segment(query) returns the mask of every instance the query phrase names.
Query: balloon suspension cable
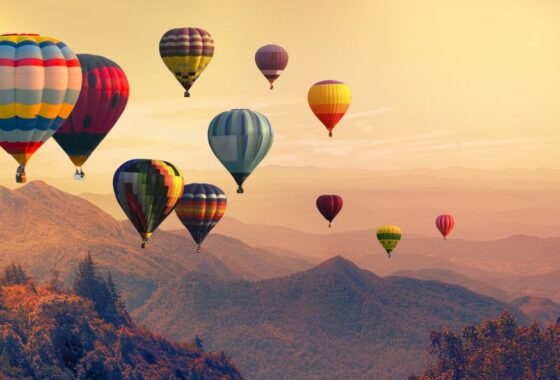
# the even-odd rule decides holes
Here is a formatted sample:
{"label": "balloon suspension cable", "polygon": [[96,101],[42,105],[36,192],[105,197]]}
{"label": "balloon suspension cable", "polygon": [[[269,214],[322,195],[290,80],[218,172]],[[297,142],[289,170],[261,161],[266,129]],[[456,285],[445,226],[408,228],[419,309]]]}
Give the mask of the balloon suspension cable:
{"label": "balloon suspension cable", "polygon": [[237,193],[241,194],[244,193],[244,188],[243,190],[242,185],[239,185],[237,191]]}
{"label": "balloon suspension cable", "polygon": [[16,183],[26,183],[25,165],[19,165],[16,171]]}
{"label": "balloon suspension cable", "polygon": [[186,92],[185,90],[184,97],[190,97],[190,94],[188,90]]}
{"label": "balloon suspension cable", "polygon": [[148,239],[146,238],[144,238],[142,239],[141,248],[146,248],[148,244]]}
{"label": "balloon suspension cable", "polygon": [[200,253],[201,251],[201,247],[199,243],[197,246],[197,253]]}

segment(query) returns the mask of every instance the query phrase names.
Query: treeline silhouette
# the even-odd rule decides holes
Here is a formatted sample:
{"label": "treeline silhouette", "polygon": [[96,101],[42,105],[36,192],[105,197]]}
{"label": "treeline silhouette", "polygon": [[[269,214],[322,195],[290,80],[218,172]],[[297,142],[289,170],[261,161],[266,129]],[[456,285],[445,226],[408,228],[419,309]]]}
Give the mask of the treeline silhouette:
{"label": "treeline silhouette", "polygon": [[460,380],[498,379],[519,380],[531,379],[536,380],[560,380],[560,317],[554,325],[544,328],[534,322],[528,326],[520,326],[509,312],[505,312],[496,320],[483,321],[480,325],[466,327],[460,335],[448,329],[443,329],[431,332],[429,350],[431,359],[421,376],[410,376],[409,380],[433,380],[437,379]]}
{"label": "treeline silhouette", "polygon": [[90,254],[79,263],[72,288],[67,288],[61,280],[59,271],[52,271],[50,279],[43,285],[37,284],[20,265],[13,263],[2,270],[0,277],[0,379],[83,379],[102,380],[184,379],[195,380],[208,379],[241,380],[242,376],[224,353],[215,354],[204,352],[202,340],[196,336],[192,344],[170,342],[152,333],[145,328],[136,326],[130,317],[110,273],[105,277],[101,276]]}

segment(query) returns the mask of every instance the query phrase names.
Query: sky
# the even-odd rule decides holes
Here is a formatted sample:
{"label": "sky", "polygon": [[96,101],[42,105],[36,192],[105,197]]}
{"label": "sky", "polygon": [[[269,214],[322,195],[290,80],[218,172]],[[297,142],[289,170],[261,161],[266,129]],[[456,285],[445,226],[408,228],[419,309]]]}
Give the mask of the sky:
{"label": "sky", "polygon": [[[77,53],[101,54],[115,61],[125,70],[131,84],[131,100],[116,126],[83,168],[86,172],[109,179],[120,163],[132,158],[168,159],[183,170],[221,170],[221,165],[209,148],[206,135],[209,122],[215,115],[232,108],[248,108],[264,113],[272,123],[276,136],[272,149],[261,165],[332,167],[383,170],[460,167],[492,169],[560,167],[560,22],[560,1],[477,0],[451,1],[357,0],[342,1],[321,0],[246,0],[230,1],[140,0],[54,1],[48,0],[0,1],[2,32],[37,33],[61,39]],[[182,89],[160,59],[158,48],[159,38],[169,29],[182,26],[200,27],[210,32],[215,41],[215,56],[191,90],[191,98],[184,98]],[[314,82],[336,78],[352,87],[353,103],[331,138],[307,106],[307,91]],[[35,154],[28,166],[28,178],[73,176],[72,164],[52,139]],[[272,91],[254,64],[254,53],[262,44],[277,43],[290,52],[289,64]],[[17,163],[7,154],[0,154],[1,177],[13,177]]]}

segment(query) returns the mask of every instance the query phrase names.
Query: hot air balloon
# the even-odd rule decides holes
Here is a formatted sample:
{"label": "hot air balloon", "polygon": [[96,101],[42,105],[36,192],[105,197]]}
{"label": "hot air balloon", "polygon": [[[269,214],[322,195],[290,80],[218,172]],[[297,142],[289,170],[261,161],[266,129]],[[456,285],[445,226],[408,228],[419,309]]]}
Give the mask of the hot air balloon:
{"label": "hot air balloon", "polygon": [[205,69],[208,64],[211,60],[214,52],[214,42],[210,34],[205,30],[198,28],[176,28],[168,31],[161,38],[159,46],[160,54],[164,63],[185,89],[185,97],[190,97],[189,91],[191,87]]}
{"label": "hot air balloon", "polygon": [[333,80],[325,80],[314,84],[310,89],[308,93],[308,101],[311,109],[318,119],[322,122],[329,132],[329,136],[332,137],[332,131],[347,111],[351,102],[351,90],[347,85],[339,81]]}
{"label": "hot air balloon", "polygon": [[53,136],[57,142],[67,154],[76,167],[75,179],[80,180],[84,179],[84,173],[81,167],[92,153],[113,127],[124,110],[129,96],[129,85],[125,73],[116,63],[102,56],[83,54],[77,54],[83,72],[82,88],[77,103],[69,117]]}
{"label": "hot air balloon", "polygon": [[266,45],[258,49],[255,55],[255,61],[258,68],[270,83],[270,89],[273,89],[273,82],[280,76],[287,65],[288,61],[288,54],[286,50],[280,46],[270,44],[272,45]]}
{"label": "hot air balloon", "polygon": [[142,249],[147,246],[148,240],[156,229],[173,210],[183,191],[183,177],[176,167],[171,163],[159,160],[141,159],[134,159],[124,163],[116,170],[113,180],[113,186],[116,198],[124,212],[142,237]]}
{"label": "hot air balloon", "polygon": [[316,205],[319,211],[323,216],[329,223],[329,229],[333,220],[341,210],[343,205],[343,200],[341,196],[335,195],[320,195],[316,201]]}
{"label": "hot air balloon", "polygon": [[401,238],[401,231],[398,226],[390,225],[384,225],[379,228],[377,232],[377,238],[382,246],[386,251],[390,259],[391,256],[391,252],[395,249],[399,242]]}
{"label": "hot air balloon", "polygon": [[453,216],[448,214],[443,214],[445,215],[439,215],[436,219],[436,226],[437,228],[440,232],[445,240],[447,239],[446,238],[452,230],[455,224],[455,222]]}
{"label": "hot air balloon", "polygon": [[268,119],[261,113],[245,109],[234,109],[219,114],[211,121],[208,131],[208,141],[213,152],[233,177],[238,185],[237,193],[244,193],[242,185],[246,179],[267,154],[273,142],[274,132]]}
{"label": "hot air balloon", "polygon": [[31,157],[55,132],[69,115],[78,99],[82,78],[80,65],[76,56],[68,46],[57,39],[36,34],[5,34],[0,37],[0,145],[20,164],[16,173],[16,182],[26,183],[25,167]]}
{"label": "hot air balloon", "polygon": [[184,191],[176,206],[175,211],[180,220],[190,233],[193,239],[198,245],[197,252],[200,252],[200,246],[209,233],[224,215],[227,205],[227,199],[225,193],[218,187],[210,184],[200,183],[193,183],[184,186]]}

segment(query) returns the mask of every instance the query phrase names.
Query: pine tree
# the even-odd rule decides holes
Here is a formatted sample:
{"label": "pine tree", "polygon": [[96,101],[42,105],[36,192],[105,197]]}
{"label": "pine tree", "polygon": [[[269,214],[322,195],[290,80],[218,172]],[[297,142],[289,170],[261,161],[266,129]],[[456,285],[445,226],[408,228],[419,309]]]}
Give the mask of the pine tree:
{"label": "pine tree", "polygon": [[30,281],[30,277],[26,274],[21,265],[13,263],[4,268],[4,272],[2,282],[5,285],[22,285],[27,283]]}
{"label": "pine tree", "polygon": [[93,260],[91,254],[89,253],[79,265],[74,282],[74,290],[76,294],[82,297],[90,299],[94,304],[96,310],[100,317],[107,322],[117,325],[129,325],[132,323],[124,305],[120,298],[120,295],[110,275],[107,281],[98,274],[97,266]]}
{"label": "pine tree", "polygon": [[121,296],[121,294],[114,282],[112,277],[112,273],[109,271],[106,283],[109,290],[112,302],[112,306],[115,311],[117,317],[120,322],[128,326],[132,325],[132,320],[126,309],[125,303]]}
{"label": "pine tree", "polygon": [[75,293],[80,296],[93,301],[96,310],[101,317],[105,317],[106,306],[111,303],[111,298],[110,293],[104,280],[97,273],[97,267],[92,257],[90,252],[79,264],[73,286]]}
{"label": "pine tree", "polygon": [[202,339],[197,335],[196,335],[193,341],[193,345],[199,349],[200,351],[204,351],[204,347]]}

